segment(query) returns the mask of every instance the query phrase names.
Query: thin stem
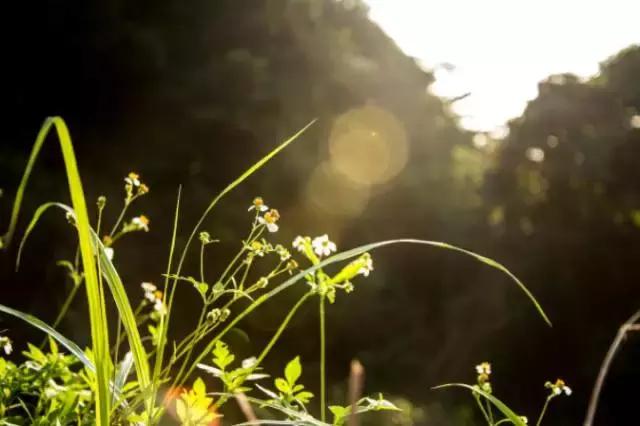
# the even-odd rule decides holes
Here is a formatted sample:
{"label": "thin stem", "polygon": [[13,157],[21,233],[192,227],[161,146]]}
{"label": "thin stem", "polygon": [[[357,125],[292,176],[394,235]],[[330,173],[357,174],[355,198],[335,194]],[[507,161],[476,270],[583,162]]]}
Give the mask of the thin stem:
{"label": "thin stem", "polygon": [[109,235],[111,237],[113,237],[123,219],[130,204],[130,202],[125,202],[125,203]]}
{"label": "thin stem", "polygon": [[313,293],[308,291],[292,308],[287,315],[276,332],[267,345],[262,351],[254,365],[254,369],[261,363],[268,354],[275,344],[297,311],[304,303]]}
{"label": "thin stem", "polygon": [[81,286],[81,284],[74,284],[73,288],[68,295],[61,309],[54,322],[52,328],[56,329],[66,314],[72,302],[73,301],[78,290]]}
{"label": "thin stem", "polygon": [[494,423],[494,419],[492,411],[491,403],[487,400],[485,398],[485,402],[487,406],[487,410],[491,424],[493,425]]}
{"label": "thin stem", "polygon": [[[52,328],[56,329],[66,314],[69,308],[75,297],[77,292],[81,285],[74,282],[74,286],[67,296],[52,326]],[[45,337],[40,345],[41,350],[45,345],[48,340],[48,337]]]}
{"label": "thin stem", "polygon": [[[177,282],[175,278],[169,290],[169,278],[173,264],[173,259],[177,234],[181,195],[182,186],[180,185],[178,189],[171,240],[168,258],[164,285],[163,290],[163,304],[167,307],[167,311],[165,315],[161,316],[159,323],[159,330],[160,335],[155,356],[155,361],[153,369],[151,393],[149,399],[151,401],[155,401],[160,379],[160,375],[162,371],[163,359],[164,351],[167,338],[167,333],[173,305],[173,299]],[[152,413],[149,412],[148,424],[152,424]],[[176,274],[180,274],[180,266],[179,266]],[[162,415],[159,411],[158,415]],[[169,291],[169,296],[166,295]],[[194,230],[193,236],[196,230]],[[182,258],[180,264],[182,264]]]}
{"label": "thin stem", "polygon": [[326,423],[326,335],[325,312],[325,296],[321,294],[319,304],[320,328],[320,403],[321,421]]}
{"label": "thin stem", "polygon": [[630,317],[620,328],[616,336],[610,346],[600,368],[596,381],[594,385],[590,399],[584,426],[592,426],[596,411],[600,394],[611,364],[621,343],[626,335],[626,333],[632,329],[633,324],[640,320],[640,309]]}
{"label": "thin stem", "polygon": [[549,404],[552,398],[552,396],[551,395],[546,398],[545,403],[540,414],[538,419],[536,423],[536,426],[540,426],[543,418],[545,414]]}
{"label": "thin stem", "polygon": [[480,402],[480,397],[476,394],[474,392],[474,398],[484,417],[488,425],[492,425],[492,423],[481,401]]}
{"label": "thin stem", "polygon": [[200,257],[200,282],[204,283],[205,282],[204,271],[204,254],[205,244],[203,243],[201,244]]}

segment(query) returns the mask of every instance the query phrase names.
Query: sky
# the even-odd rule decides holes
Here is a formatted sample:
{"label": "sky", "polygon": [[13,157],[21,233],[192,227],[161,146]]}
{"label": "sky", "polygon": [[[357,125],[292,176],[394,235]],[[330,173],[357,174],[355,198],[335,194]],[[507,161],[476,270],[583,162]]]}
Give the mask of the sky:
{"label": "sky", "polygon": [[[601,62],[625,47],[640,42],[640,0],[436,0],[366,0],[370,7],[370,17],[380,25],[405,53],[415,57],[427,68],[435,70],[436,82],[431,89],[433,93],[445,97],[455,97],[470,92],[470,96],[454,103],[454,111],[461,116],[461,125],[470,130],[500,133],[507,121],[522,114],[527,102],[537,96],[537,83],[552,74],[569,72],[586,78],[597,73]],[[441,66],[447,63],[455,66],[452,72]]]}

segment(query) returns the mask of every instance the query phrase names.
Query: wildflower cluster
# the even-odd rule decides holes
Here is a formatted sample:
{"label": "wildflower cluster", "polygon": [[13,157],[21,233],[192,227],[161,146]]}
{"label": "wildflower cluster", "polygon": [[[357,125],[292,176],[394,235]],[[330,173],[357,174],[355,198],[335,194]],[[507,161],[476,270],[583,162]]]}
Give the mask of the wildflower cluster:
{"label": "wildflower cluster", "polygon": [[[269,232],[274,233],[278,231],[279,227],[277,223],[281,217],[277,209],[269,209],[269,208],[261,197],[256,197],[253,201],[252,205],[248,208],[249,211],[255,210],[256,214],[256,222],[261,225],[264,225]],[[262,215],[260,214],[265,213]]]}
{"label": "wildflower cluster", "polygon": [[125,195],[126,193],[125,201],[126,205],[130,203],[138,197],[148,193],[150,188],[144,183],[140,180],[140,176],[135,172],[131,172],[124,178],[125,184]]}
{"label": "wildflower cluster", "polygon": [[477,373],[477,384],[480,388],[482,390],[487,393],[492,393],[492,390],[490,380],[490,376],[492,371],[491,368],[491,364],[488,362],[483,362],[480,364],[476,365],[475,369]]}
{"label": "wildflower cluster", "polygon": [[[505,403],[499,400],[493,395],[493,391],[490,380],[492,372],[492,365],[488,362],[483,362],[475,366],[475,371],[477,375],[476,383],[474,386],[462,385],[463,386],[472,389],[472,394],[485,420],[489,426],[493,426],[508,422],[508,423],[524,425],[528,424],[528,419],[526,416],[516,415],[513,412]],[[550,401],[557,396],[562,394],[571,395],[572,391],[562,379],[558,379],[554,382],[547,381],[544,386],[551,391],[546,399],[542,409],[535,424],[540,426],[548,407]],[[498,408],[500,412],[508,417],[501,419],[494,417],[494,406]]]}
{"label": "wildflower cluster", "polygon": [[[102,240],[104,247],[104,253],[109,260],[113,260],[115,252],[113,246],[116,241],[128,233],[140,231],[149,232],[150,219],[143,214],[135,216],[128,221],[124,221],[125,214],[133,201],[149,192],[149,187],[141,181],[140,177],[136,172],[131,172],[124,178],[125,184],[125,195],[123,207],[110,233],[103,236]],[[100,217],[106,204],[106,197],[100,196],[97,201]]]}
{"label": "wildflower cluster", "polygon": [[572,389],[568,386],[566,384],[562,379],[557,379],[554,383],[548,381],[544,384],[545,388],[550,389],[550,397],[553,397],[561,395],[563,393],[569,397],[572,393]]}
{"label": "wildflower cluster", "polygon": [[153,305],[153,309],[158,316],[162,316],[166,314],[166,307],[163,298],[163,292],[159,290],[153,283],[147,282],[142,282],[141,286],[144,292],[144,298]]}
{"label": "wildflower cluster", "polygon": [[[373,262],[369,253],[364,253],[359,257],[348,264],[332,277],[328,275],[320,268],[313,273],[307,274],[307,283],[322,296],[326,296],[332,304],[335,300],[336,289],[342,289],[347,293],[353,292],[354,287],[351,280],[360,275],[368,277],[373,268]],[[307,236],[298,236],[293,241],[292,246],[309,260],[314,265],[320,264],[321,260],[326,257],[337,251],[337,245],[329,239],[328,235],[324,234],[313,239]]]}

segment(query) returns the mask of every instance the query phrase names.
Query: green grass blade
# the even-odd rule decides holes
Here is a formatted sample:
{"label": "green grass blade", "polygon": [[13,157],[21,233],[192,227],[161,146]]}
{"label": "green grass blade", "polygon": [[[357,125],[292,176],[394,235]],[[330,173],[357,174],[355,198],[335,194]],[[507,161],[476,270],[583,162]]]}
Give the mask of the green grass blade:
{"label": "green grass blade", "polygon": [[452,387],[460,387],[465,388],[480,395],[486,399],[490,402],[513,424],[517,426],[527,426],[527,424],[505,404],[501,401],[492,395],[482,390],[466,384],[453,383],[451,384],[445,384],[432,388],[437,390]]}
{"label": "green grass blade", "polygon": [[152,378],[152,387],[151,392],[152,398],[154,398],[160,382],[163,363],[164,351],[164,344],[166,341],[167,322],[171,312],[171,303],[167,300],[172,300],[176,285],[176,280],[174,279],[172,288],[169,291],[169,278],[173,263],[179,220],[182,185],[178,189],[172,229],[172,235],[170,245],[163,291],[163,303],[168,306],[167,315],[160,317],[159,327],[161,334],[162,351],[157,350]]}
{"label": "green grass blade", "polygon": [[133,357],[137,376],[140,386],[144,390],[150,386],[150,376],[148,359],[148,355],[143,345],[136,322],[135,316],[122,282],[113,264],[104,251],[104,247],[96,233],[92,230],[92,238],[99,260],[102,274],[108,284],[124,327]]}
{"label": "green grass blade", "polygon": [[336,261],[348,259],[368,251],[384,246],[401,243],[424,245],[435,247],[458,252],[464,254],[473,258],[480,262],[485,264],[500,271],[509,277],[520,289],[527,297],[536,309],[545,322],[550,326],[553,325],[537,300],[523,282],[514,275],[510,270],[500,263],[492,259],[462,248],[447,243],[436,241],[413,239],[396,239],[368,244],[351,250],[340,253],[326,260],[328,261],[334,259],[331,263]]}
{"label": "green grass blade", "polygon": [[[134,363],[132,353],[128,352],[124,357],[117,370],[114,382],[115,389],[120,389],[124,386],[132,368]],[[116,402],[115,394],[112,400],[112,404]]]}
{"label": "green grass blade", "polygon": [[39,221],[41,217],[49,208],[54,207],[58,207],[68,212],[72,212],[72,209],[70,207],[58,202],[47,202],[38,207],[32,219],[28,225],[25,231],[24,235],[21,240],[17,254],[16,261],[16,270],[18,270],[20,265],[22,253],[27,240],[33,230]]}
{"label": "green grass blade", "polygon": [[16,317],[28,323],[34,327],[46,333],[66,348],[84,365],[90,370],[95,372],[95,366],[86,356],[82,349],[73,342],[51,327],[43,321],[34,316],[14,309],[0,304],[0,312]]}
{"label": "green grass blade", "polygon": [[63,157],[72,204],[75,213],[79,244],[85,278],[91,328],[92,346],[95,358],[96,380],[97,384],[96,393],[96,425],[101,426],[109,426],[110,389],[109,384],[111,362],[109,352],[109,343],[104,293],[99,281],[92,246],[89,220],[84,193],[69,132],[65,122],[59,117],[50,117],[45,120],[38,134],[28,161],[14,201],[8,230],[0,242],[0,247],[5,247],[10,244],[17,222],[24,193],[31,173],[38,155],[51,129],[55,127]]}
{"label": "green grass blade", "polygon": [[451,250],[465,254],[504,273],[515,282],[531,301],[546,323],[551,326],[551,322],[542,308],[535,298],[522,282],[502,264],[494,260],[465,249],[445,243],[436,241],[413,239],[394,239],[367,244],[339,253],[324,260],[291,277],[283,283],[258,298],[242,312],[235,317],[228,324],[207,346],[195,360],[193,365],[184,377],[188,377],[194,369],[196,364],[201,362],[212,350],[216,342],[220,339],[239,322],[259,306],[274,296],[292,286],[302,279],[308,274],[331,264],[348,260],[375,249],[396,244],[411,244],[424,245]]}

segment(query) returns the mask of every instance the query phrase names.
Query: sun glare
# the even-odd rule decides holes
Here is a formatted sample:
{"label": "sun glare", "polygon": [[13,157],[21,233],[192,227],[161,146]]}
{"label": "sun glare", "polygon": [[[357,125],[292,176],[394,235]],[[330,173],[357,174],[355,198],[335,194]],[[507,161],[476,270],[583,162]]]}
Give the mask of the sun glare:
{"label": "sun glare", "polygon": [[453,0],[430,1],[418,0],[366,0],[370,7],[370,15],[406,53],[417,58],[426,68],[433,69],[437,80],[431,89],[435,94],[445,97],[455,97],[470,92],[469,96],[454,103],[453,109],[461,118],[461,124],[470,130],[491,131],[504,125],[508,120],[521,114],[528,101],[537,95],[537,83],[552,74],[570,72],[582,77],[588,77],[598,72],[599,61],[632,44],[640,42],[640,30],[636,21],[640,13],[640,2],[635,0],[586,1],[582,0],[553,1]]}

